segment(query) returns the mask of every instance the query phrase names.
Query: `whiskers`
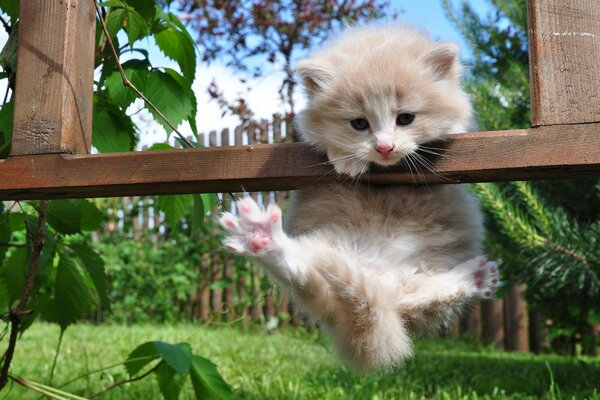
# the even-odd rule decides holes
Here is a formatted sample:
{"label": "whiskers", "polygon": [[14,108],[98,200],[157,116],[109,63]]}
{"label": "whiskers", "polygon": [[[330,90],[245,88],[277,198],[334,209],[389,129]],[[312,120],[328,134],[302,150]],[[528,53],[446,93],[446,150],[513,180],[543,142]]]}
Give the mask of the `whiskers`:
{"label": "whiskers", "polygon": [[[424,169],[442,180],[450,181],[451,179],[442,172],[438,170],[433,162],[418,152],[410,152],[403,159],[411,174],[414,183],[418,183],[417,179],[421,181],[421,183],[428,187],[427,180],[424,174]],[[448,157],[446,155],[435,151],[443,149],[429,148],[426,146],[419,146],[420,151],[438,156]]]}

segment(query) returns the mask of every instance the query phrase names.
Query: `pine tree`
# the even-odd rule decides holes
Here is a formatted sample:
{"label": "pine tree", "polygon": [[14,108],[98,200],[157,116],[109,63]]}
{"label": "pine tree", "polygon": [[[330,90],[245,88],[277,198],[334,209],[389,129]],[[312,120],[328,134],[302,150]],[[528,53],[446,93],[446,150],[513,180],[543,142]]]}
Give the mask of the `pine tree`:
{"label": "pine tree", "polygon": [[[495,184],[474,184],[473,189],[480,198],[488,219],[488,251],[504,260],[505,279],[510,282],[523,282],[527,285],[526,296],[529,307],[538,310],[546,321],[551,321],[550,331],[554,350],[575,353],[579,343],[585,353],[594,353],[596,345],[592,327],[600,322],[600,185],[597,179],[579,179]],[[526,128],[530,123],[526,12],[525,0],[491,0],[495,12],[482,19],[465,1],[457,11],[445,0],[444,4],[447,12],[470,44],[473,55],[471,74],[467,79],[467,87],[472,96],[480,129],[491,130]]]}

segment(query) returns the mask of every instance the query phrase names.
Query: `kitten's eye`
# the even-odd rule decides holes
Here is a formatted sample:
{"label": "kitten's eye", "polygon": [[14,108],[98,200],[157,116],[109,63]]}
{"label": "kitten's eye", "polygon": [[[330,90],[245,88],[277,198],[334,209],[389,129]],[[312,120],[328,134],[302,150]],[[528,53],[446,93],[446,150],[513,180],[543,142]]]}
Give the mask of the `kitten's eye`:
{"label": "kitten's eye", "polygon": [[358,118],[350,121],[351,126],[355,129],[360,131],[368,129],[370,126],[368,120],[364,118]]}
{"label": "kitten's eye", "polygon": [[411,124],[414,120],[415,118],[415,114],[409,113],[402,113],[397,116],[396,123],[398,125],[407,125]]}

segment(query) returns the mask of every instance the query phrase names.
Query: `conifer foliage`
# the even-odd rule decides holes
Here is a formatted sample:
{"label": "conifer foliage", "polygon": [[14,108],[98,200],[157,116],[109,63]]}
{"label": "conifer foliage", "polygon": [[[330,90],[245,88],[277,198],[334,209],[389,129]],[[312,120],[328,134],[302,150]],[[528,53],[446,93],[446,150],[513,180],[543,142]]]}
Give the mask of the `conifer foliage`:
{"label": "conifer foliage", "polygon": [[[526,296],[530,309],[538,310],[550,331],[553,349],[574,354],[579,349],[593,354],[596,345],[592,327],[600,322],[600,191],[597,179],[579,179],[532,182],[514,182],[502,184],[476,184],[472,187],[481,200],[487,215],[489,250],[504,261],[505,278],[512,282],[521,282],[527,285]],[[473,56],[473,62],[467,84],[475,105],[477,121],[481,130],[527,128],[530,122],[527,41],[527,17],[525,0],[492,0],[494,11],[485,18],[480,17],[465,1],[458,11],[448,1],[444,2],[447,13],[470,43]]]}

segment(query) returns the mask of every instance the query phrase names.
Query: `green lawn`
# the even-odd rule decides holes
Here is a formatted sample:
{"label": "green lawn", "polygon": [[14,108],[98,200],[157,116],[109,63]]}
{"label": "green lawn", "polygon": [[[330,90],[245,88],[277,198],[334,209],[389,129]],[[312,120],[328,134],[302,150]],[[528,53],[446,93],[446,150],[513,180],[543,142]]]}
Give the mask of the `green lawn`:
{"label": "green lawn", "polygon": [[[190,342],[195,353],[209,358],[217,364],[221,373],[234,389],[235,398],[248,399],[493,399],[600,399],[600,358],[586,358],[574,359],[550,355],[537,357],[533,355],[495,352],[464,340],[448,339],[418,341],[415,358],[402,368],[390,374],[355,375],[341,367],[321,343],[317,335],[288,331],[268,335],[260,332],[243,332],[231,327],[209,328],[191,325],[168,326],[140,325],[130,327],[77,325],[67,329],[54,380],[54,386],[98,368],[122,361],[133,348],[145,341]],[[58,334],[57,327],[38,323],[27,332],[19,343],[11,373],[39,382],[47,381]],[[106,373],[93,375],[67,386],[66,390],[86,397],[125,377],[123,367],[116,367]],[[106,394],[102,399],[132,399],[139,400],[160,398],[155,380],[151,378],[118,388]],[[14,385],[10,394],[0,393],[0,399],[38,399],[37,395]],[[552,391],[549,366],[560,394]],[[182,398],[192,399],[191,390],[184,390]]]}

